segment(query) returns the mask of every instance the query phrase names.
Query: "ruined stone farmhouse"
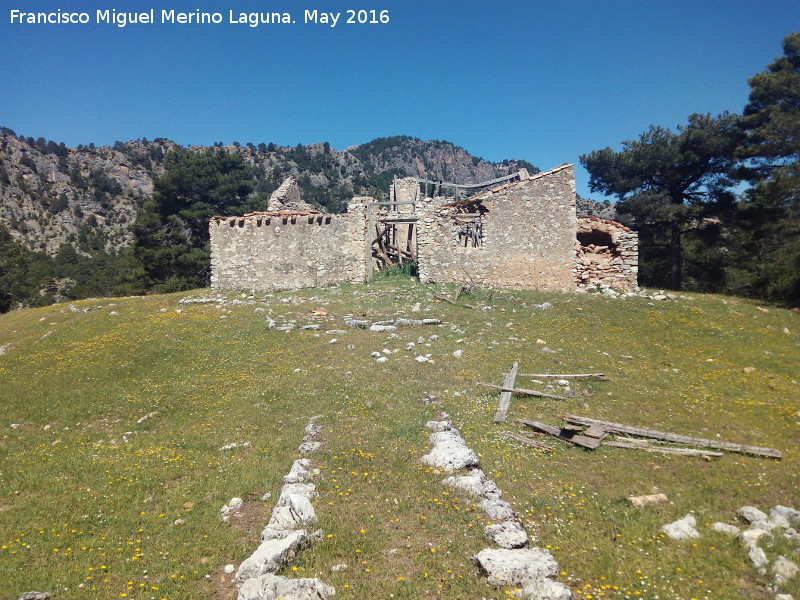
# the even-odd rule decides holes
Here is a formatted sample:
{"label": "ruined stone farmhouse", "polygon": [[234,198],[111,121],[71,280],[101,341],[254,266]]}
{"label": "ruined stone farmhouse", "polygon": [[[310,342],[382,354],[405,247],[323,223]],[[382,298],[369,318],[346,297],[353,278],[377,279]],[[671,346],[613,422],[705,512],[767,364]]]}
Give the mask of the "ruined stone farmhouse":
{"label": "ruined stone farmhouse", "polygon": [[384,202],[368,197],[353,197],[345,214],[324,214],[302,201],[297,183],[289,179],[271,196],[267,211],[238,216],[220,216],[210,219],[212,288],[226,290],[240,289],[270,291],[332,286],[346,282],[363,284],[380,268],[410,262],[415,263],[422,283],[455,283],[484,286],[559,291],[584,291],[606,287],[628,292],[637,286],[638,241],[636,233],[616,222],[593,218],[576,218],[574,167],[568,163],[532,176],[524,169],[513,175],[480,184],[451,184],[414,178],[395,180]]}

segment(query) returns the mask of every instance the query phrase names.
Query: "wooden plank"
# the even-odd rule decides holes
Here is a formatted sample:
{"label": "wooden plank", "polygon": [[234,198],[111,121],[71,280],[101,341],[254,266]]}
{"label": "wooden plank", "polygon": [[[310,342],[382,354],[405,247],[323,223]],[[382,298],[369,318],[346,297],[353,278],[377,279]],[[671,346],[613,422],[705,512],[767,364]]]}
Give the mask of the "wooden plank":
{"label": "wooden plank", "polygon": [[603,373],[590,373],[588,374],[521,374],[518,376],[524,377],[546,379],[594,379],[608,381],[610,378]]}
{"label": "wooden plank", "polygon": [[592,438],[596,438],[601,440],[605,438],[608,434],[608,430],[600,425],[591,425],[583,434],[587,436]]}
{"label": "wooden plank", "polygon": [[642,450],[648,452],[675,455],[703,456],[714,457],[723,456],[724,453],[692,448],[681,448],[652,445],[648,443],[637,443],[633,441],[605,441],[602,445],[621,448]]}
{"label": "wooden plank", "polygon": [[514,393],[531,396],[563,400],[569,400],[566,397],[557,395],[547,394],[534,390],[530,390],[522,388],[516,388],[505,385],[501,386],[482,382],[478,382],[479,385],[493,389],[499,390],[503,392]]}
{"label": "wooden plank", "polygon": [[780,460],[783,456],[780,451],[774,448],[751,446],[715,440],[685,436],[677,434],[633,427],[621,424],[572,415],[565,415],[560,418],[570,423],[584,425],[600,425],[604,427],[611,433],[618,433],[672,442],[717,449],[726,450],[737,453],[748,454],[773,458]]}
{"label": "wooden plank", "polygon": [[[494,419],[495,423],[505,422],[511,399],[511,391],[503,390],[501,393],[497,410]],[[503,387],[506,388],[513,388],[517,372],[519,366],[519,362],[515,361],[510,372],[506,375]]]}
{"label": "wooden plank", "polygon": [[571,431],[561,430],[555,427],[538,422],[521,419],[516,419],[515,422],[528,426],[536,430],[547,434],[557,438],[569,444],[583,447],[592,450],[597,448],[600,444],[600,440],[589,438],[582,435],[576,435]]}
{"label": "wooden plank", "polygon": [[545,452],[553,452],[553,448],[537,441],[527,436],[513,432],[510,432],[508,435],[513,439],[520,442],[530,446],[541,450]]}

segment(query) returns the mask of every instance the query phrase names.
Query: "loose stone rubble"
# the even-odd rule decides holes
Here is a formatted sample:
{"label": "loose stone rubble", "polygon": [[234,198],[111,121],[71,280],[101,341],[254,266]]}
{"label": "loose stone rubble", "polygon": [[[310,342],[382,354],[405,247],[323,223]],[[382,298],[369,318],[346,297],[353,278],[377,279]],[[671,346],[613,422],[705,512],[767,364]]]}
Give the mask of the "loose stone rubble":
{"label": "loose stone rubble", "polygon": [[[315,485],[310,481],[319,471],[311,468],[311,461],[305,457],[294,461],[289,473],[284,478],[284,484],[268,524],[261,533],[261,543],[254,553],[239,566],[236,576],[239,592],[237,600],[324,600],[335,595],[335,589],[314,578],[291,579],[273,574],[285,563],[295,557],[300,550],[310,542],[322,539],[322,530],[310,534],[307,528],[317,522],[316,512],[310,500],[318,496]],[[302,454],[310,453],[321,444],[314,439],[322,428],[314,422],[319,417],[313,417],[305,429],[305,437],[298,451]]]}
{"label": "loose stone rubble", "polygon": [[573,598],[571,591],[563,584],[554,580],[558,573],[557,562],[547,550],[538,548],[528,548],[529,538],[512,506],[501,498],[502,493],[496,485],[479,467],[479,458],[468,446],[450,421],[429,421],[425,427],[430,430],[429,439],[433,446],[432,450],[420,459],[423,463],[452,474],[443,480],[443,484],[473,497],[489,522],[483,531],[487,539],[501,548],[486,548],[472,558],[485,576],[488,584],[494,586],[513,586],[521,589],[515,597],[525,600],[569,600]]}
{"label": "loose stone rubble", "polygon": [[684,517],[670,524],[663,526],[662,529],[666,535],[673,539],[680,541],[686,540],[692,538],[700,537],[700,533],[696,530],[696,520],[694,516],[689,514]]}
{"label": "loose stone rubble", "polygon": [[[755,506],[743,506],[737,512],[737,516],[749,525],[746,529],[722,522],[716,522],[711,525],[712,530],[738,539],[746,551],[749,560],[762,576],[771,571],[774,581],[769,590],[776,593],[776,588],[785,584],[800,575],[800,566],[784,556],[779,556],[771,560],[769,556],[759,544],[762,540],[773,540],[777,534],[800,546],[800,535],[794,527],[800,526],[800,510],[776,504],[767,514]],[[662,528],[665,533],[674,539],[682,540],[701,536],[696,529],[696,521],[691,514]],[[775,600],[793,600],[790,594],[775,594]]]}

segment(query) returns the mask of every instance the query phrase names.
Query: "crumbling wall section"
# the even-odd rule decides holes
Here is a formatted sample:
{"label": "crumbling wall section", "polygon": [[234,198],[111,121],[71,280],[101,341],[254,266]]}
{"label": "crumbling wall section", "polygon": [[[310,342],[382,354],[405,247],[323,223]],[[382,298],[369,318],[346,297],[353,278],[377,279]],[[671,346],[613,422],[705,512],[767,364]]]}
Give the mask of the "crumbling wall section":
{"label": "crumbling wall section", "polygon": [[[436,199],[425,199],[420,203],[418,227],[418,265],[420,280],[427,283],[474,283],[485,286],[562,291],[574,291],[575,236],[576,224],[574,168],[566,164],[545,173],[541,173],[482,193],[454,204],[442,204]],[[471,244],[463,235],[458,216],[467,214],[480,221],[480,239],[478,245]]]}
{"label": "crumbling wall section", "polygon": [[576,264],[574,269],[577,291],[588,291],[597,289],[610,288],[623,292],[630,292],[636,290],[638,275],[638,234],[617,222],[593,217],[578,219],[576,231]]}
{"label": "crumbling wall section", "polygon": [[210,221],[212,288],[222,290],[252,289],[262,291],[272,291],[334,286],[347,282],[360,283],[366,280],[364,253],[366,238],[365,198],[354,198],[346,214],[337,215],[306,212],[288,212],[258,213],[242,217],[216,217]]}

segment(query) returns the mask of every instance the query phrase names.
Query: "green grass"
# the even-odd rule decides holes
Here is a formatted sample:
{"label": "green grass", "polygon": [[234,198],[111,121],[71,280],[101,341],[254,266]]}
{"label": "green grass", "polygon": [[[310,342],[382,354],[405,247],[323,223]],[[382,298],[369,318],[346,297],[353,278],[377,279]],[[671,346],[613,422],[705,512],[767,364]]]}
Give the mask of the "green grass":
{"label": "green grass", "polygon": [[[434,301],[436,293],[454,294],[453,288],[425,286],[404,278],[385,278],[368,285],[257,296],[254,304],[179,304],[180,298],[216,296],[207,290],[161,296],[74,302],[85,313],[60,305],[0,315],[0,425],[0,598],[13,598],[30,589],[51,591],[57,598],[228,599],[236,594],[222,566],[244,560],[254,549],[311,416],[322,415],[324,446],[311,456],[319,470],[317,511],[325,537],[284,569],[286,575],[317,576],[337,588],[337,598],[505,598],[509,590],[488,588],[469,559],[485,546],[482,515],[471,502],[440,485],[443,475],[417,462],[429,449],[424,424],[446,410],[541,547],[549,547],[577,598],[768,598],[769,577],[758,575],[738,543],[707,528],[714,521],[736,522],[735,509],[748,503],[766,510],[778,503],[800,507],[798,469],[800,433],[800,314],[732,298],[692,295],[669,302],[513,291],[475,291],[468,303],[491,310],[472,310]],[[590,453],[552,441],[555,453],[544,455],[504,437],[518,417],[558,424],[557,415],[567,412],[629,424],[782,449],[783,461],[729,454],[711,461],[604,447]],[[566,402],[514,397],[506,424],[492,424],[497,395],[475,384],[479,381],[499,383],[515,358],[522,372],[606,372],[612,379],[575,385],[576,397]],[[325,329],[343,329],[346,316],[375,320],[399,316],[442,318],[443,326],[399,328],[397,338],[362,330],[326,335]],[[703,536],[692,544],[664,539],[659,527],[694,510]],[[241,522],[221,523],[218,509],[235,495],[247,499],[248,517]],[[651,493],[656,488],[668,496],[671,504],[633,510],[625,496]],[[766,552],[771,560],[782,554],[800,563],[798,548],[778,539]],[[267,316],[281,325],[296,320],[294,331],[268,329]],[[384,349],[397,350],[382,365],[369,356]],[[222,452],[223,444],[244,441],[253,446]],[[306,316],[317,307],[330,311],[322,320]],[[430,352],[435,363],[418,364],[413,357]],[[321,323],[321,331],[298,329],[306,323]],[[547,300],[554,306],[542,312],[531,307]],[[798,596],[800,581],[782,589]],[[520,386],[545,389],[520,377]],[[340,562],[349,569],[330,572]]]}

